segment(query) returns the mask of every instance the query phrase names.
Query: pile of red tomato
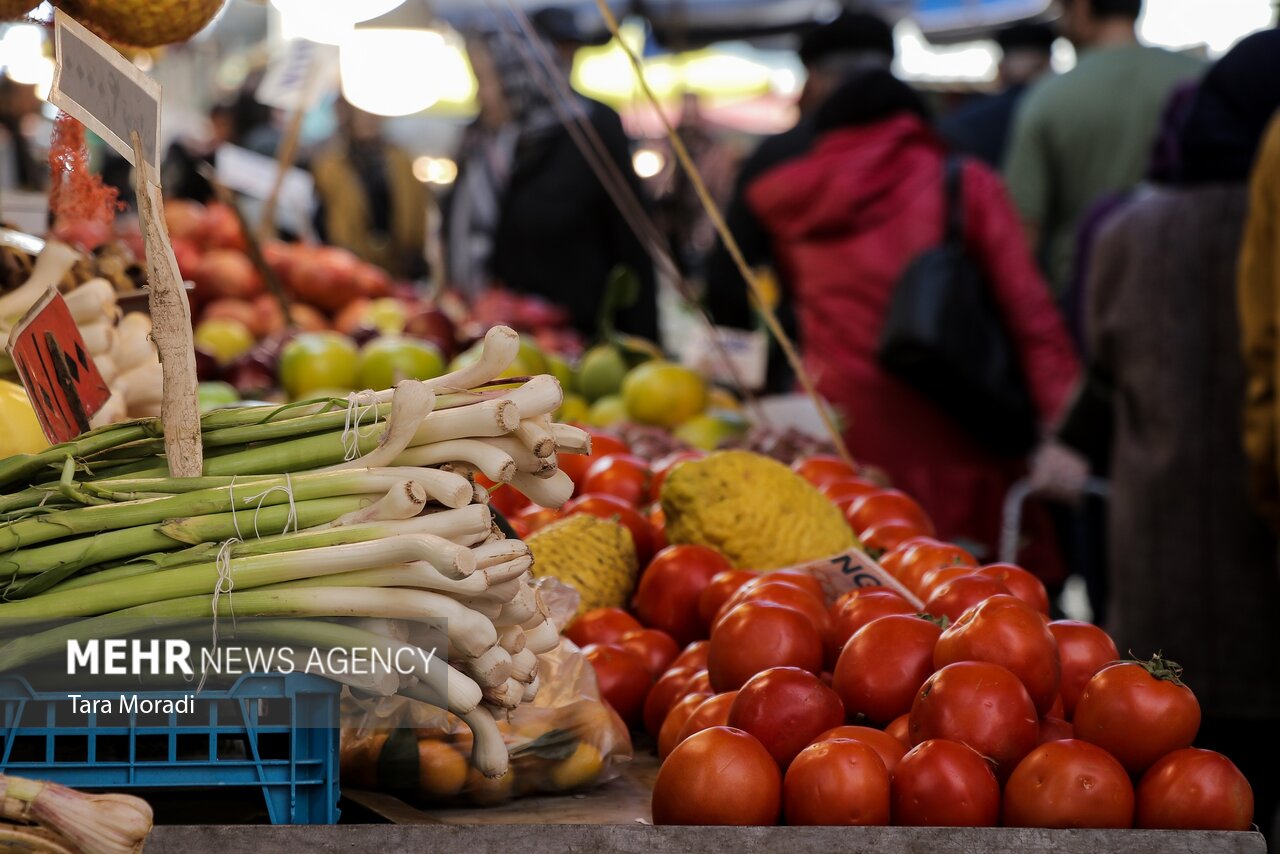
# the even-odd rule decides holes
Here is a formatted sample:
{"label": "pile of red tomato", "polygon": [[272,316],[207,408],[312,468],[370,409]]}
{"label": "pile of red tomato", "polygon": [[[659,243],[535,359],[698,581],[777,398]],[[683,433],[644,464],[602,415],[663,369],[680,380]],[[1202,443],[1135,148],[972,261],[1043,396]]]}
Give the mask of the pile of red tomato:
{"label": "pile of red tomato", "polygon": [[1078,621],[1050,621],[1048,595],[1039,580],[1018,566],[980,566],[964,549],[932,539],[930,521],[908,496],[861,481],[840,462],[824,459],[794,466],[842,506],[855,529],[885,550],[881,565],[924,602],[923,609],[887,587],[858,588],[827,604],[818,580],[802,571],[753,572],[734,569],[715,549],[685,545],[660,549],[640,577],[631,612],[603,608],[584,615],[566,631],[593,662],[603,695],[629,724],[652,734],[663,762],[652,797],[653,820],[659,824],[803,824],[1151,828],[1248,830],[1254,803],[1248,782],[1228,758],[1192,747],[1200,722],[1199,704],[1174,663],[1160,659],[1121,662],[1112,638],[1096,626]]}

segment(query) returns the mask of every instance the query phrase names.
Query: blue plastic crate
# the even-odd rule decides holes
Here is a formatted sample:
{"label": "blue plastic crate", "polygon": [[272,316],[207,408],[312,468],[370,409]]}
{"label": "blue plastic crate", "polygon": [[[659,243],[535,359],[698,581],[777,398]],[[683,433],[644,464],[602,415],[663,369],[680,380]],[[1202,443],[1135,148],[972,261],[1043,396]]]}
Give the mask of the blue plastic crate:
{"label": "blue plastic crate", "polygon": [[[334,824],[339,816],[339,686],[315,675],[296,674],[243,674],[229,689],[200,691],[191,714],[130,712],[107,715],[74,712],[66,692],[38,692],[22,677],[0,676],[0,772],[45,779],[79,788],[121,790],[210,787],[260,789],[272,824]],[[138,691],[138,699],[166,699],[178,696],[170,691]],[[120,692],[83,692],[82,698],[118,700]]]}

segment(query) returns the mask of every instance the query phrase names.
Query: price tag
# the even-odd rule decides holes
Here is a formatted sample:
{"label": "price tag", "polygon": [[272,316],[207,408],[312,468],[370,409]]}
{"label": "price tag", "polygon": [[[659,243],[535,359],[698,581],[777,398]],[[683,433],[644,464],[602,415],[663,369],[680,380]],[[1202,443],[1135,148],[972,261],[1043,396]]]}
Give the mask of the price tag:
{"label": "price tag", "polygon": [[833,557],[815,561],[789,568],[811,574],[819,580],[829,602],[850,590],[863,587],[885,587],[899,593],[913,606],[923,608],[923,602],[869,556],[857,548],[852,548]]}
{"label": "price tag", "polygon": [[[54,33],[57,64],[49,98],[53,104],[76,118],[105,141],[130,163],[141,170],[152,183],[160,183],[160,85],[139,70],[116,50],[59,9],[55,10]],[[137,163],[130,133],[137,131],[140,137],[143,163]]]}
{"label": "price tag", "polygon": [[300,37],[290,42],[284,50],[270,61],[265,74],[255,93],[255,98],[259,103],[286,111],[313,109],[336,83],[338,66],[337,49],[330,45],[323,45]]}
{"label": "price tag", "polygon": [[[235,145],[225,144],[217,148],[215,160],[217,178],[227,188],[255,199],[264,200],[269,197],[273,189],[280,166],[278,160]],[[281,186],[279,198],[279,207],[310,213],[314,208],[315,182],[310,173],[294,166],[286,171]]]}
{"label": "price tag", "polygon": [[9,337],[8,350],[46,437],[53,445],[69,441],[89,429],[91,419],[110,397],[110,391],[88,351],[68,307],[57,290],[49,289],[13,329]]}
{"label": "price tag", "polygon": [[752,391],[762,388],[766,382],[768,355],[768,340],[763,332],[717,327],[709,328],[703,325],[695,328],[685,341],[681,357],[682,364],[718,382],[734,387],[740,382]]}

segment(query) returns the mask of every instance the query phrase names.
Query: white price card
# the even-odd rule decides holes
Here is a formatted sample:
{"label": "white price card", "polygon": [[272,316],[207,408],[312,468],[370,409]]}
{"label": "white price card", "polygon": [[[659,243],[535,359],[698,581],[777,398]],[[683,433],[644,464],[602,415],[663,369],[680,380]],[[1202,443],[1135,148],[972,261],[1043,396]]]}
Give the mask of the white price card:
{"label": "white price card", "polygon": [[[50,95],[53,104],[76,118],[105,141],[131,164],[140,169],[150,182],[158,184],[160,171],[160,111],[161,89],[159,83],[144,74],[116,50],[59,9],[55,10],[54,25],[56,68]],[[137,164],[131,139],[133,131],[139,134],[144,163]]]}
{"label": "white price card", "polygon": [[682,364],[718,382],[734,387],[740,383],[750,390],[759,390],[765,385],[768,361],[768,338],[763,332],[702,325],[694,328],[684,344],[681,355]]}
{"label": "white price card", "polygon": [[282,110],[313,109],[337,82],[338,57],[336,47],[298,38],[293,40],[269,62],[266,72],[255,93],[255,98],[259,103]]}

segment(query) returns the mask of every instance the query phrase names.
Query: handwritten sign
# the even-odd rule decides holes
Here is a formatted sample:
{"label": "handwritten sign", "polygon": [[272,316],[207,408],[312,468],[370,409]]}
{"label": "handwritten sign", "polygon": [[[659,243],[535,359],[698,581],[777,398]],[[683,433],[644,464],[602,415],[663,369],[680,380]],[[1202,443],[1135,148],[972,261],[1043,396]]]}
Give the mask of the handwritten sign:
{"label": "handwritten sign", "polygon": [[768,358],[768,340],[763,332],[717,327],[699,326],[686,339],[681,355],[681,363],[716,381],[735,387],[740,382],[750,390],[763,388],[766,379]]}
{"label": "handwritten sign", "polygon": [[298,109],[309,110],[315,107],[324,95],[336,85],[338,65],[337,50],[334,46],[322,44],[299,38],[290,42],[284,50],[270,61],[265,74],[255,93],[255,98],[260,104],[291,112]]}
{"label": "handwritten sign", "polygon": [[8,349],[46,438],[53,444],[69,441],[89,429],[91,418],[110,398],[110,391],[89,353],[66,303],[56,290],[50,289],[28,312],[10,334]]}
{"label": "handwritten sign", "polygon": [[855,547],[832,557],[796,566],[789,569],[805,572],[817,578],[822,585],[828,601],[832,601],[844,593],[857,588],[878,586],[890,589],[900,594],[913,606],[923,608],[923,602],[868,555]]}
{"label": "handwritten sign", "polygon": [[[160,85],[139,70],[116,50],[60,10],[56,10],[53,22],[57,65],[49,99],[53,104],[78,119],[154,183],[159,183],[160,165]],[[131,140],[133,131],[139,135],[144,163],[138,164]]]}

